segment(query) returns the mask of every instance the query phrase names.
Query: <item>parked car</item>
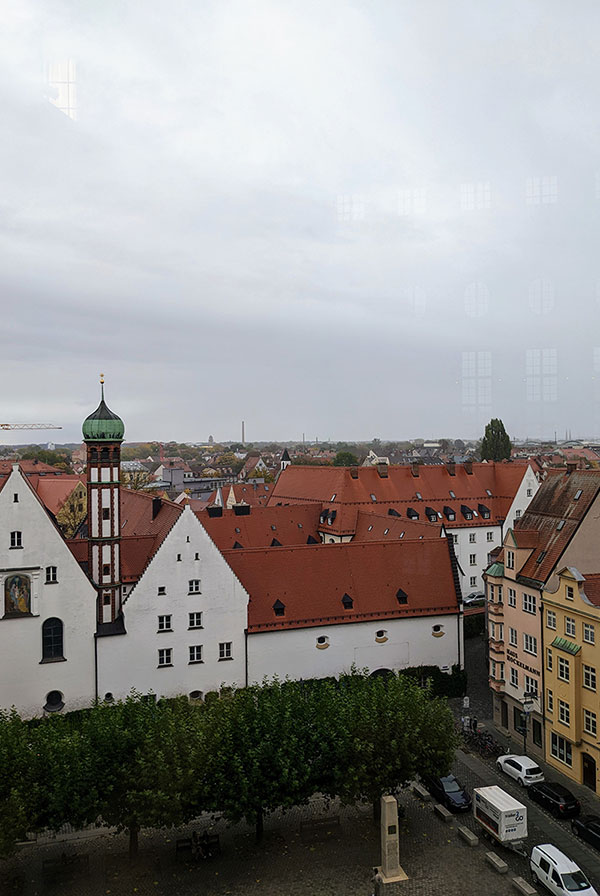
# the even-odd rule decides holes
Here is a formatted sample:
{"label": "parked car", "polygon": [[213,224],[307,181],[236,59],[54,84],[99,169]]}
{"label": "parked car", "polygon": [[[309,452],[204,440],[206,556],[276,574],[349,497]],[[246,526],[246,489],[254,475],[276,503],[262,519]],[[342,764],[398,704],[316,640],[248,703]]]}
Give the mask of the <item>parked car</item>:
{"label": "parked car", "polygon": [[530,797],[541,805],[550,810],[550,812],[558,818],[567,818],[579,815],[580,809],[580,803],[568,789],[559,783],[549,782],[542,782],[529,785],[528,793]]}
{"label": "parked car", "polygon": [[466,605],[483,605],[485,602],[485,596],[483,592],[472,592],[463,599],[463,603]]}
{"label": "parked car", "polygon": [[505,773],[516,780],[520,786],[528,786],[534,783],[539,783],[544,781],[544,776],[542,771],[535,761],[524,755],[506,754],[498,758],[496,762],[496,766],[498,770]]}
{"label": "parked car", "polygon": [[472,801],[471,797],[458,780],[451,774],[440,777],[425,777],[424,784],[427,789],[437,801],[453,812],[469,811],[471,809]]}
{"label": "parked car", "polygon": [[572,820],[571,829],[573,833],[593,846],[600,849],[600,816],[596,815],[589,815]]}
{"label": "parked car", "polygon": [[533,847],[530,859],[530,868],[534,883],[540,883],[548,890],[556,896],[564,896],[565,893],[574,892],[588,896],[598,896],[597,890],[593,888],[585,875],[576,863],[550,843]]}

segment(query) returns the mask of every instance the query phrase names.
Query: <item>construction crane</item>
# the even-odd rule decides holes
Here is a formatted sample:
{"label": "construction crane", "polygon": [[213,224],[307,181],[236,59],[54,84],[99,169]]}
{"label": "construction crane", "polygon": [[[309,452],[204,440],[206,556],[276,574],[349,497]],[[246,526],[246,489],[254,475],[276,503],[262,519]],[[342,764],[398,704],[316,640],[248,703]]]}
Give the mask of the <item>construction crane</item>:
{"label": "construction crane", "polygon": [[19,423],[15,424],[7,423],[0,423],[0,429],[5,430],[39,430],[58,429],[62,429],[62,426],[50,424],[35,423],[31,424]]}

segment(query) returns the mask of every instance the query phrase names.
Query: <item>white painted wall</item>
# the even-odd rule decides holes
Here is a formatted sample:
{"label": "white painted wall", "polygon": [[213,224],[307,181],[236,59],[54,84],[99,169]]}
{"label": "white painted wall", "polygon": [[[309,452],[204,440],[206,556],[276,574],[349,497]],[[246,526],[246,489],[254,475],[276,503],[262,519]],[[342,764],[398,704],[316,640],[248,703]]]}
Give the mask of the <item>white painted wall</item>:
{"label": "white painted wall", "polygon": [[[421,665],[451,666],[459,662],[459,627],[461,635],[461,664],[463,659],[462,648],[462,627],[457,616],[426,617],[342,624],[292,630],[249,634],[248,639],[249,669],[249,683],[260,682],[266,676],[290,677],[294,679],[333,676],[349,670],[353,664],[371,672],[381,668],[396,670]],[[329,638],[329,646],[325,649],[317,647],[317,639],[322,636]],[[378,643],[376,633],[381,630],[386,631],[387,641]],[[433,628],[441,624],[444,634],[440,637],[433,636]]]}
{"label": "white painted wall", "polygon": [[[7,709],[14,705],[22,715],[28,717],[42,714],[48,692],[54,690],[62,692],[66,711],[88,706],[94,698],[94,636],[96,621],[96,592],[79,566],[29,484],[16,466],[0,493],[0,654],[2,665],[0,680],[0,707]],[[4,585],[6,578],[19,571],[32,579],[32,617],[5,618]],[[42,662],[42,623],[51,616],[61,619],[64,626],[64,661]],[[10,549],[10,533],[15,530],[22,531],[23,549]],[[57,584],[45,584],[47,566],[57,566]],[[14,494],[18,494],[18,502],[14,502]]]}
{"label": "white painted wall", "polygon": [[[507,520],[504,527],[504,533],[510,528],[513,528],[518,519],[523,516],[526,510],[540,486],[536,476],[532,468],[528,465],[522,481],[516,494],[507,516]],[[531,494],[526,494],[529,490]]]}
{"label": "white painted wall", "polygon": [[[98,637],[99,679],[99,697],[111,692],[116,699],[126,697],[132,688],[142,693],[152,692],[160,696],[170,696],[215,690],[223,684],[245,685],[245,635],[248,595],[192,511],[186,507],[139,581],[129,593],[123,607],[127,635]],[[173,666],[158,669],[158,650],[167,648],[173,649]],[[203,663],[189,664],[189,646],[203,645]],[[189,630],[189,612],[203,612],[203,628]],[[230,642],[234,659],[219,661],[219,642]],[[172,616],[172,632],[158,632],[158,615]],[[201,579],[201,594],[189,594],[189,582],[193,579]],[[166,595],[159,596],[158,588],[166,586]]]}

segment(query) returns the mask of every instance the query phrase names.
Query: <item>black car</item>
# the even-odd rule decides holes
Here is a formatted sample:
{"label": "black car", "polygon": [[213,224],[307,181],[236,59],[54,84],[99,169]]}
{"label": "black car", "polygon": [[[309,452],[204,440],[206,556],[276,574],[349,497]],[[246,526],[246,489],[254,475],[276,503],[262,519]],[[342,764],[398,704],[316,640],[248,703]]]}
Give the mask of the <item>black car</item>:
{"label": "black car", "polygon": [[600,850],[600,816],[596,815],[589,815],[584,817],[578,818],[573,820],[571,826],[572,832],[576,835]]}
{"label": "black car", "polygon": [[452,774],[438,778],[432,777],[425,777],[424,784],[427,789],[437,801],[453,812],[461,812],[471,810],[472,801],[470,796],[456,778]]}
{"label": "black car", "polygon": [[573,817],[579,814],[580,810],[580,803],[572,793],[561,784],[547,781],[530,785],[528,789],[528,793],[531,798],[546,808],[557,818],[566,818]]}

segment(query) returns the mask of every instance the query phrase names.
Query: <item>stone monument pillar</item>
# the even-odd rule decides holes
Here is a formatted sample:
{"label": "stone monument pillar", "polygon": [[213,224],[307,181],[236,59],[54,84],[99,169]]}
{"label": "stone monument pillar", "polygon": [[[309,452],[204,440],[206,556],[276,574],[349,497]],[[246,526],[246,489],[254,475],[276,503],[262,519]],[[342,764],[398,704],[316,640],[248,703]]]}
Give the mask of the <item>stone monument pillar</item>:
{"label": "stone monument pillar", "polygon": [[378,870],[381,875],[384,884],[406,880],[409,878],[399,864],[399,842],[398,809],[396,798],[385,794],[381,799],[381,846],[382,864]]}

